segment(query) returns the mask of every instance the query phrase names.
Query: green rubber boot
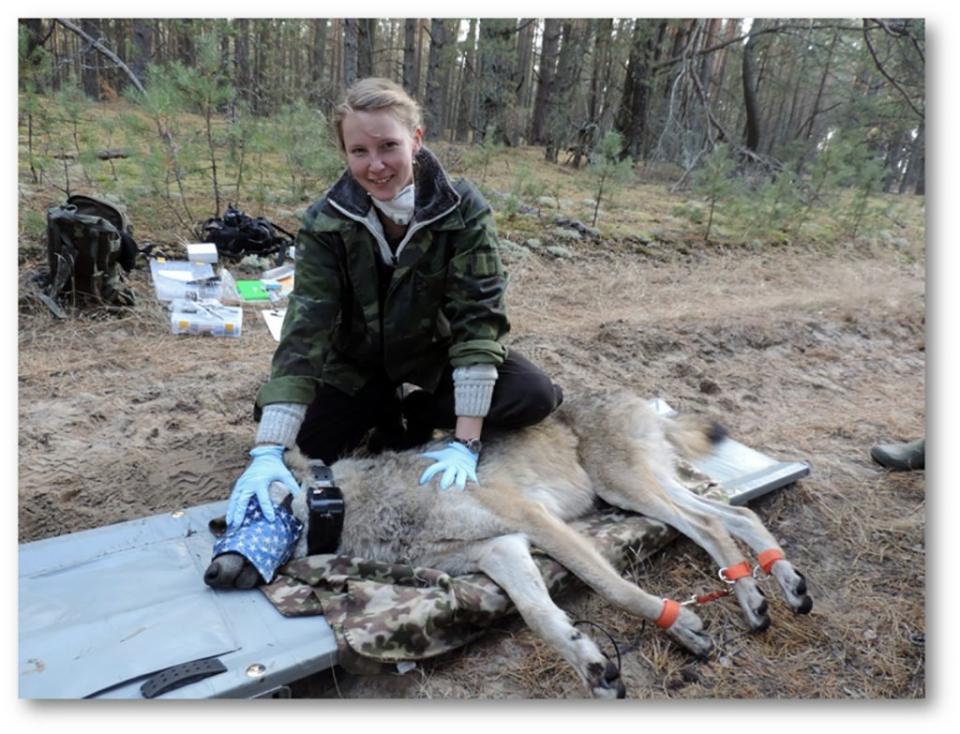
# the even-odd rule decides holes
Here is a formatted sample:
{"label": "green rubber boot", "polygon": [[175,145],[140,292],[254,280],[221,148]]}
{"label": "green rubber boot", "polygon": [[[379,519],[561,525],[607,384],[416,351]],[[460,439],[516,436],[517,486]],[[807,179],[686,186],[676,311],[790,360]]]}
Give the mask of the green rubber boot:
{"label": "green rubber boot", "polygon": [[887,444],[875,446],[870,451],[871,457],[878,463],[888,469],[898,471],[905,471],[921,469],[925,469],[925,439],[921,438],[912,442],[896,444]]}

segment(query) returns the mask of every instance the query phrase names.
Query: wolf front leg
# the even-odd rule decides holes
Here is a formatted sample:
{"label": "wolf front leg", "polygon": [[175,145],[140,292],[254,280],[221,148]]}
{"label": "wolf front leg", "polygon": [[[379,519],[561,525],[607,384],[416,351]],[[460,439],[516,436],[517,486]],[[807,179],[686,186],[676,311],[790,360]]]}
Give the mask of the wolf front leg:
{"label": "wolf front leg", "polygon": [[620,576],[616,570],[601,554],[590,540],[573,529],[541,503],[528,501],[515,497],[511,501],[500,503],[497,512],[501,519],[517,532],[522,533],[533,545],[542,550],[609,601],[636,615],[656,623],[685,648],[699,657],[705,657],[714,648],[711,639],[704,633],[702,620],[685,606],[666,616],[665,611],[670,605],[669,601],[655,596]]}
{"label": "wolf front leg", "polygon": [[505,591],[528,626],[540,637],[560,653],[572,666],[596,698],[625,698],[625,688],[620,679],[617,667],[603,655],[592,640],[574,627],[566,614],[552,600],[537,566],[531,557],[529,542],[521,534],[512,534],[494,538],[478,545],[471,555],[478,568],[485,573]]}

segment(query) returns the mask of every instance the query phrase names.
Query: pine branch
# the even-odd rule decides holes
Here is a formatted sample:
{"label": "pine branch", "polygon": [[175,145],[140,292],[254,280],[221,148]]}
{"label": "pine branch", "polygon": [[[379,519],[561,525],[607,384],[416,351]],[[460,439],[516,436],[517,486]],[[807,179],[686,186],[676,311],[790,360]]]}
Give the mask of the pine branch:
{"label": "pine branch", "polygon": [[136,76],[122,60],[112,51],[102,44],[99,40],[95,39],[86,33],[79,27],[68,20],[61,18],[55,18],[56,22],[75,33],[92,45],[91,46],[99,51],[116,64],[126,74],[137,89],[142,94],[146,94],[144,87]]}
{"label": "pine branch", "polygon": [[880,61],[870,40],[868,22],[865,18],[863,24],[863,34],[867,47],[876,67],[880,72],[894,87],[901,95],[913,111],[919,116],[921,120],[925,119],[924,112],[916,107],[910,97],[892,77],[888,74]]}

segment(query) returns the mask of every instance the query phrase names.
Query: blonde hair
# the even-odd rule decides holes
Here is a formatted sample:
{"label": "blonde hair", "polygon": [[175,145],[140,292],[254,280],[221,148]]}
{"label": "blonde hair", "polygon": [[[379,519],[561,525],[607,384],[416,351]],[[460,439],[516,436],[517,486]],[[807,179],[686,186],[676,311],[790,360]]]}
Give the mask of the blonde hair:
{"label": "blonde hair", "polygon": [[342,133],[342,122],[349,112],[387,110],[413,134],[417,128],[421,126],[421,109],[417,102],[398,84],[388,79],[375,77],[369,77],[357,81],[348,89],[344,101],[335,107],[332,119],[336,135],[341,151],[346,151]]}

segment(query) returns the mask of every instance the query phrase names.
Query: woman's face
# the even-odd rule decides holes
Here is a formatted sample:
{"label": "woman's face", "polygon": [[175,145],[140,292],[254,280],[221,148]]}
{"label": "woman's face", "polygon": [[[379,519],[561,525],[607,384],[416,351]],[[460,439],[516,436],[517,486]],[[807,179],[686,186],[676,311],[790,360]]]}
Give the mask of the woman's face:
{"label": "woman's face", "polygon": [[413,181],[413,160],[422,145],[422,131],[419,127],[412,133],[388,110],[354,111],[347,114],[340,125],[349,169],[357,182],[373,197],[382,201],[391,200],[404,188]]}

